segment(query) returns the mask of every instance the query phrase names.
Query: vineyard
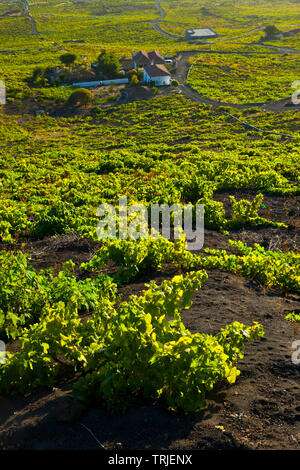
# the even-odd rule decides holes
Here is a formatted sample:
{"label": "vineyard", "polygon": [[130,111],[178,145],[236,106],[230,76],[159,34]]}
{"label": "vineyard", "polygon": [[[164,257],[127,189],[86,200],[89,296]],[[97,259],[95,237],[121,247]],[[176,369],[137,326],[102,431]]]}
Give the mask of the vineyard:
{"label": "vineyard", "polygon": [[[0,339],[6,350],[5,361],[0,353],[0,449],[92,449],[102,447],[106,449],[299,449],[299,364],[292,361],[293,343],[299,339],[300,263],[299,243],[300,235],[300,141],[299,106],[291,103],[292,83],[300,79],[299,37],[261,41],[263,26],[272,22],[285,32],[300,23],[300,15],[293,1],[287,1],[284,10],[280,2],[263,0],[231,2],[123,1],[17,1],[0,5],[0,79],[6,84],[6,102],[0,109]],[[36,70],[58,67],[62,53],[76,53],[76,70],[95,60],[104,48],[122,61],[136,49],[157,50],[183,60],[189,75],[183,77],[179,59],[173,73],[178,82],[170,91],[158,90],[149,99],[122,103],[116,100],[119,89],[112,84],[102,96],[94,94],[93,103],[70,110],[68,104],[75,87],[31,83]],[[153,204],[177,205],[183,214],[185,205],[191,205],[194,225],[197,205],[204,205],[204,247],[196,251],[187,250],[185,236],[175,238],[173,217],[169,240],[158,233],[156,238],[98,239],[98,206],[107,204],[117,207],[121,196],[127,198],[129,208],[141,203],[148,211]],[[211,43],[192,44],[182,39],[186,29],[197,26],[218,29],[219,37]],[[293,47],[291,54],[265,46]],[[176,38],[167,37],[152,27],[156,24]],[[35,116],[37,108],[48,111]],[[275,110],[265,110],[270,102]]]}
{"label": "vineyard", "polygon": [[267,57],[264,55],[233,55],[224,56],[215,54],[208,57],[204,56],[193,59],[192,67],[189,76],[188,83],[201,94],[206,97],[234,103],[261,103],[270,100],[279,100],[287,97],[290,91],[292,91],[291,86],[294,80],[294,74],[293,70],[299,70],[300,66],[300,60],[298,56],[293,57],[287,56],[273,56]]}

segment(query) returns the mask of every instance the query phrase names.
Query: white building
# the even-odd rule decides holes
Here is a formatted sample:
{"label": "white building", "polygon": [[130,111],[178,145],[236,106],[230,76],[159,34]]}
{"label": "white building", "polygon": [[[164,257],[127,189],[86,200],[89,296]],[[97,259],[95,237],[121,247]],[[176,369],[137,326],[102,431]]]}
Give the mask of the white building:
{"label": "white building", "polygon": [[212,39],[218,37],[218,35],[215,31],[210,28],[205,28],[203,29],[192,29],[186,30],[185,36],[186,40],[203,40]]}
{"label": "white building", "polygon": [[171,83],[171,75],[170,73],[164,65],[160,64],[155,64],[157,65],[146,65],[144,68],[144,82],[150,84],[148,83],[153,82],[155,86],[159,86],[170,85]]}

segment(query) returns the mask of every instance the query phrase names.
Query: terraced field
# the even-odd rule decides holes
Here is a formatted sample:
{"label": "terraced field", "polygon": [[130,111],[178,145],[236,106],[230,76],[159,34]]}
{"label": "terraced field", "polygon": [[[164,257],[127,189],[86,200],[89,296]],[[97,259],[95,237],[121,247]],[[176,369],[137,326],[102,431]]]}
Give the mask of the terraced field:
{"label": "terraced field", "polygon": [[203,96],[231,103],[261,103],[272,100],[278,100],[290,96],[292,91],[292,84],[296,81],[300,67],[300,55],[257,55],[238,54],[222,55],[220,54],[208,55],[203,54],[196,57],[191,60],[192,65],[187,82]]}

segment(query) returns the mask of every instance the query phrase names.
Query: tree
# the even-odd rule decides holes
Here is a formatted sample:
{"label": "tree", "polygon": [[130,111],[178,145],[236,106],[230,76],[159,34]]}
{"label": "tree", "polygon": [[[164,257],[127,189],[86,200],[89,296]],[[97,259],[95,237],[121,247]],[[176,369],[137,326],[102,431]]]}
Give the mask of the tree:
{"label": "tree", "polygon": [[81,106],[86,105],[92,102],[93,98],[93,93],[90,91],[86,89],[80,89],[75,91],[70,95],[70,96],[67,101],[67,105],[71,106],[75,106],[77,105]]}
{"label": "tree", "polygon": [[64,65],[69,66],[74,63],[77,57],[75,54],[70,53],[66,53],[62,55],[61,54],[60,59],[61,61]]}
{"label": "tree", "polygon": [[179,86],[179,82],[176,80],[172,80],[171,85],[175,87],[178,87]]}
{"label": "tree", "polygon": [[137,73],[138,73],[136,69],[132,69],[127,72],[127,76],[131,79],[131,78],[133,75],[137,75]]}
{"label": "tree", "polygon": [[139,82],[137,75],[133,74],[130,81],[130,85],[132,86],[136,86],[140,83]]}
{"label": "tree", "polygon": [[33,70],[32,76],[32,80],[34,83],[37,79],[42,78],[44,77],[45,69],[39,66],[37,67]]}
{"label": "tree", "polygon": [[107,53],[106,51],[102,51],[98,58],[98,60],[99,68],[102,73],[110,78],[115,78],[118,74],[120,71],[120,64],[118,58],[112,53]]}
{"label": "tree", "polygon": [[44,85],[48,82],[45,79],[44,74],[45,76],[45,69],[41,67],[37,66],[33,71],[32,75],[27,81],[30,85],[38,87],[39,86],[46,86]]}
{"label": "tree", "polygon": [[272,25],[268,25],[264,30],[265,31],[265,35],[266,39],[272,39],[276,38],[277,35],[281,33],[280,32],[276,26]]}

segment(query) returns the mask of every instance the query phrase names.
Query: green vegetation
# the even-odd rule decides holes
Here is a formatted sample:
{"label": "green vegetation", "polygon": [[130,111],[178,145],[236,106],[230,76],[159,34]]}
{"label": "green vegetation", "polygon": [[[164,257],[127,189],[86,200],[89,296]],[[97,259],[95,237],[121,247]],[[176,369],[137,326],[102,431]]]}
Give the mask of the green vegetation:
{"label": "green vegetation", "polygon": [[60,57],[61,62],[65,65],[68,66],[72,65],[75,61],[77,56],[74,54],[70,53],[66,53],[61,56]]}
{"label": "green vegetation", "polygon": [[[94,236],[97,223],[96,210],[100,203],[107,202],[117,204],[119,195],[127,195],[129,204],[138,201],[147,205],[152,202],[163,203],[203,203],[207,205],[206,227],[224,230],[250,225],[270,225],[258,213],[263,196],[258,196],[254,203],[232,201],[234,210],[233,218],[225,218],[223,203],[215,200],[215,194],[224,191],[230,192],[241,189],[254,190],[258,193],[283,195],[288,198],[299,193],[299,149],[297,133],[292,141],[280,141],[277,136],[270,135],[253,140],[253,132],[244,130],[240,124],[231,122],[220,112],[192,103],[181,97],[158,97],[146,102],[138,102],[109,109],[100,109],[96,117],[91,116],[66,120],[47,117],[31,118],[20,124],[15,117],[5,116],[0,117],[0,145],[7,145],[5,153],[1,158],[1,184],[0,206],[2,215],[0,236],[4,242],[10,242],[17,236],[33,235],[43,236],[75,230],[85,235]],[[267,130],[274,129],[287,134],[294,121],[294,113],[276,114],[255,112],[246,116],[234,111],[236,115]],[[18,159],[14,158],[17,153],[23,156]]]}
{"label": "green vegetation", "polygon": [[139,84],[139,80],[137,75],[136,74],[132,74],[130,81],[130,85],[133,86],[137,86]]}
{"label": "green vegetation", "polygon": [[[225,39],[238,36],[249,32],[262,25],[265,26],[273,24],[280,30],[288,30],[290,25],[300,25],[300,14],[293,0],[285,0],[284,9],[281,0],[241,0],[234,2],[227,0],[220,2],[208,0],[202,0],[194,3],[187,0],[162,0],[161,3],[167,14],[166,18],[161,24],[164,30],[182,36],[186,29],[198,27],[210,27],[217,31],[220,35],[221,39]],[[245,38],[250,43],[253,35]],[[255,31],[254,37],[262,33]]]}
{"label": "green vegetation", "polygon": [[115,78],[117,77],[120,70],[120,66],[118,58],[112,53],[109,53],[105,51],[102,51],[98,58],[98,64],[100,72],[103,76],[106,76],[110,78]]}
{"label": "green vegetation", "polygon": [[300,322],[300,314],[298,313],[293,312],[291,313],[290,313],[284,318],[288,321],[292,323],[296,323]]}
{"label": "green vegetation", "polygon": [[280,32],[276,26],[272,25],[268,25],[264,30],[265,32],[265,36],[266,40],[271,40],[277,37]]}
{"label": "green vegetation", "polygon": [[94,96],[92,92],[86,89],[81,89],[73,92],[69,97],[67,103],[67,105],[74,106],[78,105],[81,106],[86,105],[92,102]]}
{"label": "green vegetation", "polygon": [[105,293],[112,297],[115,292],[115,287],[108,276],[100,276],[96,279],[86,279],[82,281],[77,281],[74,272],[74,263],[70,261],[65,263],[58,275],[54,277],[53,270],[42,271],[38,273],[27,263],[28,256],[18,252],[8,252],[2,251],[0,255],[0,285],[1,289],[0,306],[0,335],[2,339],[6,337],[16,338],[21,332],[23,326],[40,321],[42,309],[47,305],[53,307],[62,302],[71,307],[78,308],[81,313],[88,312]]}
{"label": "green vegetation", "polygon": [[[241,228],[250,233],[275,230],[285,235],[298,228],[297,207],[299,184],[300,133],[296,114],[291,108],[267,113],[255,105],[233,109],[228,106],[211,107],[186,99],[178,80],[172,79],[172,86],[163,92],[154,86],[152,99],[119,105],[115,98],[121,89],[111,84],[103,93],[59,85],[73,75],[113,79],[124,75],[120,64],[136,50],[158,50],[166,55],[192,49],[200,52],[190,60],[188,83],[203,96],[227,103],[257,103],[291,96],[299,68],[299,56],[266,49],[260,39],[265,30],[267,45],[298,44],[298,38],[273,39],[276,31],[288,31],[300,18],[293,1],[286,1],[284,9],[281,1],[249,0],[214,2],[207,0],[196,2],[162,0],[161,4],[167,15],[158,22],[163,30],[179,36],[191,27],[211,27],[218,32],[218,38],[205,44],[192,44],[158,33],[151,22],[161,16],[153,0],[110,1],[100,5],[96,0],[75,2],[28,0],[29,16],[19,2],[13,4],[20,16],[10,17],[11,5],[3,1],[0,7],[0,79],[6,82],[7,104],[0,107],[0,338],[14,345],[6,363],[0,365],[0,394],[29,393],[44,387],[53,387],[67,370],[74,375],[73,396],[87,402],[99,401],[114,410],[123,410],[137,397],[161,399],[173,410],[193,411],[204,405],[207,392],[224,379],[233,384],[239,374],[237,367],[247,341],[262,338],[264,328],[258,323],[248,326],[235,321],[213,334],[189,331],[182,322],[181,311],[191,307],[193,294],[200,289],[212,270],[226,271],[252,280],[265,288],[296,296],[300,291],[300,255],[292,244],[282,251],[238,240]],[[196,252],[187,251],[185,240],[147,239],[98,240],[96,230],[99,219],[96,208],[105,203],[118,205],[120,195],[127,197],[128,204],[191,204],[195,216],[195,204],[205,204],[205,233],[214,233],[224,241],[225,249],[207,249]],[[92,255],[76,264],[70,260],[48,269],[33,268],[30,243],[44,245],[46,236],[59,241],[64,234],[77,234],[96,247]],[[151,281],[140,296],[131,295],[126,302],[119,298],[120,288],[142,275],[160,272],[162,276],[167,270],[180,274],[159,284]],[[140,69],[126,72],[132,86],[138,85],[142,77]],[[295,311],[285,318],[290,321],[300,321]],[[36,117],[34,112],[43,107],[50,112]],[[61,62],[67,67],[51,77]],[[276,198],[278,213],[271,205]]]}
{"label": "green vegetation", "polygon": [[192,335],[184,326],[179,315],[180,310],[190,307],[192,294],[200,288],[207,275],[203,272],[199,271],[185,278],[177,276],[171,281],[164,281],[160,287],[152,281],[142,297],[131,296],[128,302],[124,302],[115,308],[110,296],[103,294],[95,307],[93,315],[86,323],[79,317],[75,294],[68,302],[58,302],[55,307],[46,306],[42,312],[40,322],[25,330],[19,339],[23,350],[10,356],[6,364],[1,367],[0,382],[0,392],[10,392],[27,393],[43,386],[53,386],[55,378],[60,370],[62,356],[67,360],[70,368],[81,373],[81,377],[73,386],[74,396],[85,401],[102,401],[114,410],[124,410],[137,394],[154,399],[163,398],[171,409],[182,408],[187,411],[195,410],[204,404],[206,391],[210,390],[217,381],[226,378],[230,383],[234,383],[239,373],[236,367],[237,361],[242,358],[245,342],[263,336],[263,330],[258,324],[248,327],[236,322],[222,330],[215,336],[197,333]]}
{"label": "green vegetation", "polygon": [[214,54],[213,55],[203,54],[193,59],[188,79],[188,83],[202,95],[211,98],[224,102],[235,103],[262,103],[271,100],[276,100],[289,97],[292,93],[292,84],[298,77],[297,72],[300,67],[300,60],[298,56],[285,55],[242,55],[232,54],[228,55]]}
{"label": "green vegetation", "polygon": [[300,259],[300,255],[292,252],[284,253],[280,251],[276,252],[268,251],[256,243],[253,249],[240,241],[234,242],[230,240],[231,245],[235,246],[242,254],[242,256],[228,254],[225,250],[221,251],[217,250],[206,250],[211,256],[204,259],[202,264],[207,268],[216,268],[233,272],[247,277],[254,278],[262,284],[271,287],[279,287],[284,290],[300,292],[300,271],[299,267]]}
{"label": "green vegetation", "polygon": [[256,279],[259,283],[267,287],[278,287],[284,291],[300,292],[300,271],[299,267],[300,255],[292,252],[284,253],[280,251],[275,252],[267,250],[256,243],[253,249],[240,241],[236,242],[229,240],[229,245],[234,246],[240,253],[236,255],[224,250],[205,249],[205,255],[194,255],[185,249],[185,242],[184,238],[173,243],[160,237],[157,241],[152,239],[133,241],[128,240],[106,241],[101,248],[89,262],[81,264],[81,269],[90,272],[100,271],[101,267],[106,265],[110,259],[119,266],[119,270],[115,277],[116,281],[127,282],[138,274],[149,270],[162,271],[164,266],[171,263],[178,268],[180,267],[186,270],[201,268],[229,271],[242,276]]}

